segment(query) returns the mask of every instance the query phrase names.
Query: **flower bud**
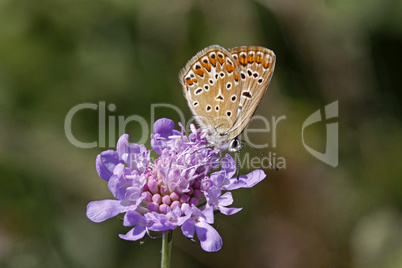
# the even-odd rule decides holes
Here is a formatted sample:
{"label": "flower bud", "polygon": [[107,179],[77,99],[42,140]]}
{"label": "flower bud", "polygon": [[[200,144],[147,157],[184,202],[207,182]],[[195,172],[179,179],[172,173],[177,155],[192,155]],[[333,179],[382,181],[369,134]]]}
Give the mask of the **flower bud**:
{"label": "flower bud", "polygon": [[198,199],[194,197],[192,197],[189,202],[190,206],[191,205],[197,206],[198,204]]}
{"label": "flower bud", "polygon": [[180,198],[177,192],[174,192],[170,194],[170,197],[172,201],[180,200],[178,199]]}
{"label": "flower bud", "polygon": [[187,194],[183,194],[180,198],[180,202],[183,203],[187,203],[188,202],[190,198]]}
{"label": "flower bud", "polygon": [[156,180],[152,179],[150,180],[149,180],[147,184],[149,189],[152,194],[158,193],[159,191]]}
{"label": "flower bud", "polygon": [[154,194],[152,197],[152,201],[158,204],[161,204],[162,200],[162,198],[160,194]]}
{"label": "flower bud", "polygon": [[150,212],[157,212],[159,209],[159,205],[153,202],[151,202],[147,204],[147,207]]}
{"label": "flower bud", "polygon": [[145,193],[144,191],[142,195],[145,196],[143,200],[145,202],[151,202],[152,198],[152,194],[150,192],[146,191]]}
{"label": "flower bud", "polygon": [[166,214],[169,206],[165,204],[161,204],[159,207],[159,211],[162,213]]}
{"label": "flower bud", "polygon": [[181,203],[178,201],[173,201],[171,205],[170,206],[171,210],[172,210],[176,207],[181,207]]}
{"label": "flower bud", "polygon": [[162,197],[162,202],[167,205],[169,205],[173,202],[172,201],[169,195],[166,195]]}

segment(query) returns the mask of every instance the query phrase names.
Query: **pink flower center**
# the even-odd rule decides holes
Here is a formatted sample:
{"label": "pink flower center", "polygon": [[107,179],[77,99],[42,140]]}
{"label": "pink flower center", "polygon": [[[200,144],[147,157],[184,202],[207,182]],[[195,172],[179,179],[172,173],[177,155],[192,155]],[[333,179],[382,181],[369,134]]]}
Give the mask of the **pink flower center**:
{"label": "pink flower center", "polygon": [[181,193],[177,191],[171,192],[167,186],[163,184],[163,179],[156,179],[152,175],[148,177],[148,182],[144,186],[143,191],[143,195],[145,195],[143,201],[146,205],[149,211],[154,212],[158,212],[166,214],[169,207],[171,211],[176,207],[182,208],[180,207],[184,204],[187,204],[197,206],[202,199],[205,198],[203,194],[200,189],[201,183],[197,180],[193,181],[193,182],[186,190]]}

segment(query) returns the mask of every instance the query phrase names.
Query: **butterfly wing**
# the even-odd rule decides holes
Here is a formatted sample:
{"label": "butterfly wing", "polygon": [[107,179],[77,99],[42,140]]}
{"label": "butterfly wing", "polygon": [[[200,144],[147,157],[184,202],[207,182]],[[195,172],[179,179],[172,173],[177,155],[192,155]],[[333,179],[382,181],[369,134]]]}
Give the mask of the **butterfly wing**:
{"label": "butterfly wing", "polygon": [[240,70],[240,75],[242,87],[239,96],[240,101],[239,103],[237,116],[233,126],[230,132],[229,139],[232,139],[238,136],[242,132],[249,122],[268,87],[274,71],[275,63],[276,58],[274,52],[263,47],[253,46],[243,46],[241,47],[233,48],[229,50],[236,62]]}
{"label": "butterfly wing", "polygon": [[237,116],[238,108],[240,99],[239,95],[241,91],[240,71],[235,61],[227,50],[217,45],[213,45],[202,50],[190,60],[180,74],[180,80],[189,106],[201,128],[205,130],[207,129],[214,140],[227,140],[227,133],[232,127]]}

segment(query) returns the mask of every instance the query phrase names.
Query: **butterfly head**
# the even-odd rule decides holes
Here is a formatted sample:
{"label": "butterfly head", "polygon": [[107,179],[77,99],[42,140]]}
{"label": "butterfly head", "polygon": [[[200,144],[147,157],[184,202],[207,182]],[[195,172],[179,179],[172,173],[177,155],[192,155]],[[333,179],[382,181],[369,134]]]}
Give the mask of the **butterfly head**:
{"label": "butterfly head", "polygon": [[233,138],[229,138],[229,137],[228,133],[223,133],[211,132],[207,137],[208,142],[216,148],[222,150],[227,150],[230,152],[237,152],[241,150],[243,148],[244,144],[240,142],[238,138],[237,137]]}

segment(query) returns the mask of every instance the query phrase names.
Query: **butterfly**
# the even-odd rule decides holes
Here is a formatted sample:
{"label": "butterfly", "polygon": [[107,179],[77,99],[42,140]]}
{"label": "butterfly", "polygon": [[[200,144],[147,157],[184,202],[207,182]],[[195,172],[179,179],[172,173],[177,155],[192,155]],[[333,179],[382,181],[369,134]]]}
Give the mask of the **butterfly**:
{"label": "butterfly", "polygon": [[275,53],[267,48],[256,46],[245,46],[227,49],[217,45],[212,45],[198,52],[186,65],[180,73],[179,77],[189,106],[202,130],[208,132],[207,140],[217,148],[224,149],[234,152],[239,151],[242,147],[237,138],[247,126],[255,112],[263,96],[267,89],[273,74],[275,65]]}

